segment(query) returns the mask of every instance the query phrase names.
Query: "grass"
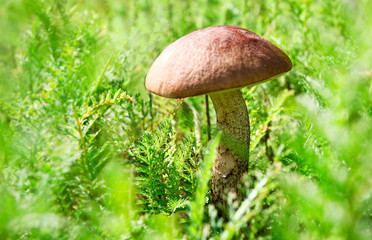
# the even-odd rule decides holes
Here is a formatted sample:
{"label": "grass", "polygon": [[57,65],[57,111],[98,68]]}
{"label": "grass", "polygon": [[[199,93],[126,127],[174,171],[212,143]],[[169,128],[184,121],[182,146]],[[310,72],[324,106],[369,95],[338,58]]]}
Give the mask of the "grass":
{"label": "grass", "polygon": [[[270,1],[206,0],[192,1],[170,0],[129,0],[125,1],[105,0],[81,1],[2,0],[0,6],[0,145],[0,239],[371,239],[372,211],[371,185],[372,129],[371,75],[372,65],[370,42],[372,35],[371,1],[308,1],[302,0]],[[171,100],[151,95],[144,89],[144,79],[151,64],[164,47],[181,36],[201,28],[221,24],[241,26],[257,33],[276,44],[290,56],[294,66],[292,71],[278,79],[250,88],[242,89],[250,114],[252,135],[250,171],[245,180],[245,199],[240,205],[229,195],[229,211],[226,221],[219,218],[215,207],[211,204],[209,188],[210,171],[219,137],[216,131],[214,111],[210,113],[212,121],[212,141],[208,141],[205,97],[197,97],[181,100]]]}

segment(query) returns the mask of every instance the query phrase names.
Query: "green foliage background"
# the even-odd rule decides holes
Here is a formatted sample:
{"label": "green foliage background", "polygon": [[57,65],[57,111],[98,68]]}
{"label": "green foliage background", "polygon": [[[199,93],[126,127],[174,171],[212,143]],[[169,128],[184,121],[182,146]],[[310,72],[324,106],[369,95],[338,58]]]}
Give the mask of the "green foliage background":
{"label": "green foliage background", "polygon": [[[372,33],[371,0],[308,1],[304,0],[271,1],[211,0],[116,0],[0,0],[0,176],[0,239],[371,239],[372,219],[372,146],[372,58],[371,45]],[[228,222],[218,218],[216,210],[210,203],[208,182],[219,137],[215,131],[214,114],[212,110],[212,141],[208,142],[205,97],[197,97],[181,100],[171,100],[149,95],[144,88],[144,78],[152,62],[165,46],[183,35],[204,27],[223,24],[240,26],[255,32],[273,42],[285,51],[293,61],[293,70],[280,78],[254,87],[242,89],[250,113],[252,136],[250,171],[245,182],[246,199],[239,206],[230,195]]]}

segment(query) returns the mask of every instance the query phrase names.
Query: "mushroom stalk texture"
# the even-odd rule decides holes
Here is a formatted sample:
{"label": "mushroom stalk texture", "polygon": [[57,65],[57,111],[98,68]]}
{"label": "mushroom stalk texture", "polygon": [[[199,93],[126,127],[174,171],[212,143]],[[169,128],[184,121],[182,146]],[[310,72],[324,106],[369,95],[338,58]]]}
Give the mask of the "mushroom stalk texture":
{"label": "mushroom stalk texture", "polygon": [[228,91],[209,94],[212,100],[216,113],[217,126],[218,130],[222,132],[222,140],[217,150],[217,154],[214,165],[211,182],[212,198],[215,205],[224,205],[224,201],[223,197],[227,191],[234,193],[240,199],[242,198],[240,188],[242,182],[241,179],[248,170],[250,135],[250,129],[249,118],[247,108],[241,91],[237,89],[237,90]]}

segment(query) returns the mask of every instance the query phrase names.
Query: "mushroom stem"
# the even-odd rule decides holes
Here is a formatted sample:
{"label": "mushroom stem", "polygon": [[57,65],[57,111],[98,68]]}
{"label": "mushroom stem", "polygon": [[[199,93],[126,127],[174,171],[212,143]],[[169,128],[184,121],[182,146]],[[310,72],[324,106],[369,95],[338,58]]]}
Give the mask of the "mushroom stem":
{"label": "mushroom stem", "polygon": [[215,163],[213,169],[211,182],[212,200],[216,206],[225,206],[225,195],[227,191],[234,193],[240,199],[244,198],[238,189],[241,187],[243,174],[248,171],[250,132],[249,118],[247,108],[242,94],[240,90],[233,90],[231,91],[219,92],[210,94],[216,113],[217,127],[222,133],[222,139],[217,151],[217,155],[215,159]]}

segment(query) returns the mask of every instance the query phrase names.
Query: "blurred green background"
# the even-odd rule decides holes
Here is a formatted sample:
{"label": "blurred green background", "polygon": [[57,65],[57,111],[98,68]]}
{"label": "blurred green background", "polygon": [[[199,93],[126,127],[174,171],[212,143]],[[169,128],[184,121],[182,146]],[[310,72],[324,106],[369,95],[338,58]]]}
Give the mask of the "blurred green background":
{"label": "blurred green background", "polygon": [[[372,2],[368,0],[309,1],[305,0],[264,1],[222,0],[93,0],[89,1],[67,0],[0,0],[0,239],[372,239],[372,187],[372,47]],[[228,220],[219,219],[216,210],[210,203],[208,183],[216,145],[215,118],[211,102],[212,141],[208,141],[208,130],[205,97],[195,97],[183,100],[171,100],[150,95],[144,88],[144,79],[151,64],[164,47],[180,37],[198,29],[216,25],[236,25],[255,32],[283,49],[292,58],[293,70],[280,78],[251,88],[242,89],[250,115],[252,136],[250,171],[243,190],[248,197],[239,206],[230,195]]]}

